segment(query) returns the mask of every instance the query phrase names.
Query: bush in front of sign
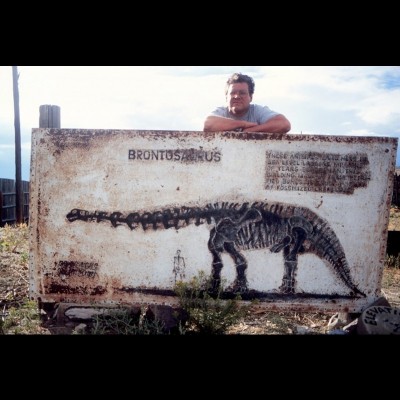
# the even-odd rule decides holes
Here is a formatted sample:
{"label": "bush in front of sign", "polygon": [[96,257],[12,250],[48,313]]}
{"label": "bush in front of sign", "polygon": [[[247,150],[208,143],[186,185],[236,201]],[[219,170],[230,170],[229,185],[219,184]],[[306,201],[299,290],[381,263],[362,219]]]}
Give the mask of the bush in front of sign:
{"label": "bush in front of sign", "polygon": [[238,304],[241,299],[239,295],[232,299],[225,300],[221,298],[224,288],[223,281],[217,293],[210,294],[212,291],[212,285],[211,278],[205,275],[204,271],[200,271],[197,275],[188,282],[180,281],[176,283],[174,290],[179,299],[180,306],[189,316],[183,328],[186,334],[201,334],[216,335],[223,334],[232,326],[245,316],[249,307]]}
{"label": "bush in front of sign", "polygon": [[129,309],[121,308],[122,309],[110,310],[106,313],[97,315],[93,317],[93,322],[86,332],[87,334],[98,335],[160,335],[164,334],[164,329],[162,321],[156,320],[150,321],[144,317],[144,313],[140,309],[138,314]]}

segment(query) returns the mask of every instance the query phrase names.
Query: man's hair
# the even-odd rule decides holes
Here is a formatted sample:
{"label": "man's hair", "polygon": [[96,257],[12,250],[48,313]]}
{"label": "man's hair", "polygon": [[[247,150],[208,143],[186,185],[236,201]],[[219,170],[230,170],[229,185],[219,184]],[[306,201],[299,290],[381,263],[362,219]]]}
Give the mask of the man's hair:
{"label": "man's hair", "polygon": [[252,96],[254,94],[255,84],[254,80],[250,76],[242,74],[243,73],[233,73],[226,82],[225,95],[227,95],[228,91],[230,85],[234,83],[246,83],[248,84],[249,94]]}

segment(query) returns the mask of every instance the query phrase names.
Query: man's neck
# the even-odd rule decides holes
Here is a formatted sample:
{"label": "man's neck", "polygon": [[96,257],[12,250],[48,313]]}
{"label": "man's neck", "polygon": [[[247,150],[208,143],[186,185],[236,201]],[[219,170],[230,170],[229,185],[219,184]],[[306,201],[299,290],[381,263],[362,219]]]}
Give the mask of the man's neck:
{"label": "man's neck", "polygon": [[232,115],[232,116],[237,118],[241,118],[246,115],[249,111],[249,109],[247,109],[241,112],[233,112],[232,109],[228,109],[230,115]]}

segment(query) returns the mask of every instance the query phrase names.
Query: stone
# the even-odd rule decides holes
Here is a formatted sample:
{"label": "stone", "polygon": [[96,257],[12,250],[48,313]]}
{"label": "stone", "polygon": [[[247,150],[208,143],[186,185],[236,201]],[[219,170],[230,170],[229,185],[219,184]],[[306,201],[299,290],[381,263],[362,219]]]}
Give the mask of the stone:
{"label": "stone", "polygon": [[375,305],[364,310],[359,319],[357,327],[357,333],[361,335],[400,335],[400,309],[391,307]]}
{"label": "stone", "polygon": [[327,330],[330,331],[332,330],[341,328],[347,325],[354,320],[358,314],[340,312],[335,314],[330,318],[330,319],[328,323]]}
{"label": "stone", "polygon": [[159,305],[151,304],[147,309],[145,313],[145,318],[149,321],[155,321],[157,320],[161,322],[163,326],[163,331],[166,333],[175,333],[179,332],[180,325],[184,325],[188,318],[187,312],[181,308],[164,305]]}

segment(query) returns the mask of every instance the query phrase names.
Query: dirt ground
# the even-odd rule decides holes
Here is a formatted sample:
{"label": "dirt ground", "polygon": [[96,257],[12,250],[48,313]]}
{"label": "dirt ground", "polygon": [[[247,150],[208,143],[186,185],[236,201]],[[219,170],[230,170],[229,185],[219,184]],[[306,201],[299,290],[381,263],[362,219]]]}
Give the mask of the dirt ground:
{"label": "dirt ground", "polygon": [[[12,317],[17,309],[24,310],[28,301],[29,279],[29,253],[28,226],[23,224],[18,226],[0,228],[0,322]],[[254,308],[250,310],[240,322],[230,327],[226,334],[237,335],[260,335],[265,334],[278,335],[324,334],[329,333],[329,322],[336,314],[293,312],[270,312]],[[400,307],[400,268],[397,264],[395,267],[385,267],[382,282],[382,293],[392,307]],[[20,327],[12,332],[27,334],[55,334],[56,330],[49,331],[43,323],[25,323],[23,328],[21,320],[14,323]],[[397,208],[392,211],[390,229],[400,229],[400,212]],[[19,319],[27,318],[26,311]],[[60,329],[59,332],[65,334],[68,330]]]}

